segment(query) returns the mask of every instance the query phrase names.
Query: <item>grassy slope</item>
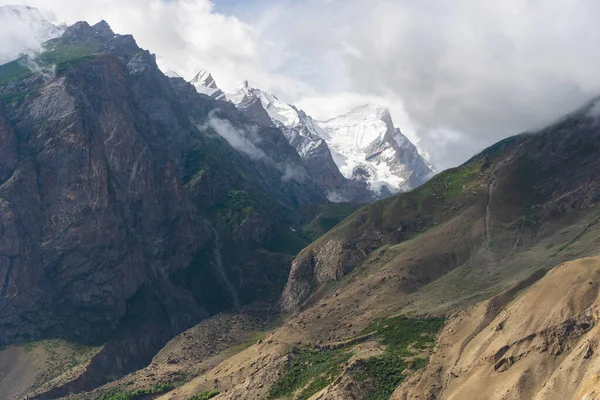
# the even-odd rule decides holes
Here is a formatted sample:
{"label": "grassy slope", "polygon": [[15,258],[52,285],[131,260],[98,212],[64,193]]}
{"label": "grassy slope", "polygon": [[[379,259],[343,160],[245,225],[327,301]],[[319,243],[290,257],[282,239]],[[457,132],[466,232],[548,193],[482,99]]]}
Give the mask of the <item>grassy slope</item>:
{"label": "grassy slope", "polygon": [[39,71],[48,72],[54,71],[58,72],[66,70],[73,63],[92,58],[99,51],[92,46],[74,45],[65,44],[59,39],[54,39],[44,43],[44,51],[37,55],[32,56],[26,55],[16,60],[0,66],[0,85],[2,85],[29,77],[34,73]]}

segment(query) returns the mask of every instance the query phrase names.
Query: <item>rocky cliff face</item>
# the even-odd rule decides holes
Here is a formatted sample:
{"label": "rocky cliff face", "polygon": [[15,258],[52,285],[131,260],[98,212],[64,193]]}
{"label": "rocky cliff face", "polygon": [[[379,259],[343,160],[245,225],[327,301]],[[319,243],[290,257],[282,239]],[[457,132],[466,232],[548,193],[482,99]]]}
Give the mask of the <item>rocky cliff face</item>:
{"label": "rocky cliff face", "polygon": [[[0,191],[2,214],[2,252],[4,262],[0,274],[3,278],[1,327],[3,342],[33,339],[42,335],[62,335],[93,341],[117,326],[126,311],[126,301],[147,281],[160,278],[189,265],[192,253],[198,250],[210,235],[185,196],[179,177],[181,167],[177,157],[186,142],[185,122],[162,111],[144,113],[141,89],[148,80],[156,83],[154,99],[169,89],[166,79],[157,79],[158,70],[152,70],[153,60],[149,54],[141,52],[123,60],[112,54],[101,55],[85,63],[77,63],[55,77],[36,74],[3,87],[2,149],[7,153],[2,162],[3,179]],[[136,43],[129,36],[112,40],[102,24],[92,27],[80,23],[67,31],[65,38],[72,43],[98,43],[106,40],[106,45],[125,52]],[[24,93],[21,99],[6,99],[14,93]]]}
{"label": "rocky cliff face", "polygon": [[[87,389],[145,364],[168,339],[212,313],[241,305],[281,289],[289,268],[290,256],[306,243],[290,231],[284,217],[297,207],[327,201],[323,193],[310,181],[297,153],[277,128],[257,127],[230,104],[200,94],[181,79],[169,79],[160,72],[151,54],[139,48],[131,36],[115,35],[104,21],[93,26],[80,22],[68,28],[64,35],[45,44],[46,51],[34,59],[25,57],[0,67],[0,331],[0,345],[54,336],[87,343],[106,343],[79,379],[46,395],[54,398],[67,392]],[[40,70],[27,67],[33,59]]]}

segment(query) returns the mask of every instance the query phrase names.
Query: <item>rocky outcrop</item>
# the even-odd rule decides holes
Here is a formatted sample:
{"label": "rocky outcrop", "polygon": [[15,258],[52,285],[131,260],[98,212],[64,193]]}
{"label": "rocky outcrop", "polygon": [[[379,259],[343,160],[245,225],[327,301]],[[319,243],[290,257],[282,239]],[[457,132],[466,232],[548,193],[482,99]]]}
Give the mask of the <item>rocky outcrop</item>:
{"label": "rocky outcrop", "polygon": [[[0,188],[3,209],[1,251],[6,262],[0,273],[3,277],[2,318],[3,342],[33,339],[43,334],[64,336],[93,342],[118,325],[126,310],[126,301],[147,281],[160,278],[189,264],[192,253],[203,247],[205,238],[210,237],[185,196],[179,177],[180,166],[176,156],[185,141],[184,128],[174,120],[169,137],[156,119],[139,111],[141,106],[135,99],[136,86],[145,73],[136,74],[141,62],[137,57],[125,66],[116,56],[108,54],[84,64],[75,65],[63,75],[50,80],[43,76],[34,76],[20,83],[35,92],[21,101],[6,104],[2,126],[2,148],[8,153],[3,165],[7,178]],[[173,149],[165,153],[161,148]]]}
{"label": "rocky outcrop", "polygon": [[331,239],[304,251],[293,261],[289,277],[281,298],[281,305],[284,312],[292,312],[297,311],[300,307],[310,296],[315,289],[320,285],[330,281],[338,280],[351,271],[364,257],[360,253],[349,251],[340,240]]}

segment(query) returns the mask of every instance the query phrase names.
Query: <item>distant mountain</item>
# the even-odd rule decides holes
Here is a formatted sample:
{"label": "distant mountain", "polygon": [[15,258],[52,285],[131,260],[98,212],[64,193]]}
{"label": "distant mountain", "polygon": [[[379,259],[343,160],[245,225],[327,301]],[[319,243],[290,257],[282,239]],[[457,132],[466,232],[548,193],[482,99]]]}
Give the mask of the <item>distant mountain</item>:
{"label": "distant mountain", "polygon": [[0,6],[0,22],[11,29],[8,37],[3,38],[4,47],[0,49],[0,64],[4,64],[18,58],[29,51],[41,49],[41,44],[50,39],[58,37],[65,31],[66,26],[56,26],[46,19],[38,9],[28,6],[14,5]]}
{"label": "distant mountain", "polygon": [[415,145],[394,125],[388,109],[371,105],[365,105],[354,109],[348,113],[324,122],[319,122],[334,159],[341,172],[346,178],[366,182],[371,190],[383,197],[387,194],[408,191],[425,183],[433,174],[432,170],[424,159],[419,153]]}
{"label": "distant mountain", "polygon": [[[274,95],[253,87],[247,81],[234,93],[226,95],[228,99],[251,120],[262,126],[274,126],[281,129],[292,146],[297,150],[317,184],[324,190],[330,200],[335,202],[350,201],[363,202],[379,198],[383,198],[395,193],[410,190],[426,182],[433,174],[433,170],[411,142],[393,124],[388,109],[370,105],[359,107],[342,116],[323,122],[317,121],[295,106],[281,101]],[[210,75],[205,71],[191,81],[200,93],[210,94],[219,89]]]}
{"label": "distant mountain", "polygon": [[225,95],[223,91],[219,89],[214,79],[210,73],[204,70],[200,70],[194,77],[190,82],[195,88],[198,93],[205,94],[215,99],[220,100],[225,100]]}
{"label": "distant mountain", "polygon": [[260,125],[280,127],[289,142],[296,150],[302,159],[305,166],[316,183],[325,193],[331,202],[366,202],[376,198],[364,183],[351,181],[343,177],[333,159],[329,148],[326,142],[322,137],[324,133],[315,120],[294,106],[283,102],[273,95],[252,87],[247,82],[235,93],[227,96],[247,117]]}

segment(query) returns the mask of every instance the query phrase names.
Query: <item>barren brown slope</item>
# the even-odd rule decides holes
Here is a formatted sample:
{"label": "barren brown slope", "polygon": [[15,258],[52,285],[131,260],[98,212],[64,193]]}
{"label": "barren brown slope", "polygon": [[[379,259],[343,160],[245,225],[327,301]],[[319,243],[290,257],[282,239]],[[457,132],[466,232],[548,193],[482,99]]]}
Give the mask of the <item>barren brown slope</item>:
{"label": "barren brown slope", "polygon": [[24,398],[26,394],[38,394],[58,385],[62,385],[75,379],[85,370],[93,356],[99,351],[100,347],[90,347],[72,344],[63,340],[46,340],[17,346],[10,346],[0,350],[0,399],[7,400],[14,400]]}
{"label": "barren brown slope", "polygon": [[598,345],[600,338],[598,319],[600,315],[600,258],[592,257],[566,263],[552,270],[541,280],[520,296],[509,303],[491,320],[480,326],[481,322],[494,300],[487,301],[454,316],[442,333],[434,356],[423,374],[404,383],[394,394],[393,399],[422,399],[426,398],[447,399],[544,399],[548,400],[593,399],[600,397],[600,355]]}

